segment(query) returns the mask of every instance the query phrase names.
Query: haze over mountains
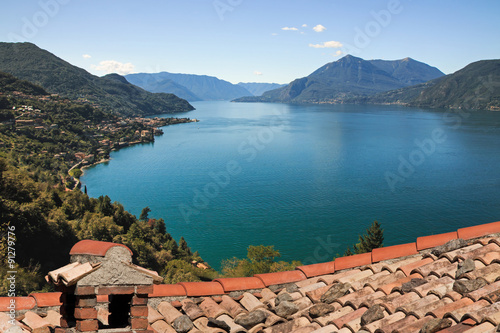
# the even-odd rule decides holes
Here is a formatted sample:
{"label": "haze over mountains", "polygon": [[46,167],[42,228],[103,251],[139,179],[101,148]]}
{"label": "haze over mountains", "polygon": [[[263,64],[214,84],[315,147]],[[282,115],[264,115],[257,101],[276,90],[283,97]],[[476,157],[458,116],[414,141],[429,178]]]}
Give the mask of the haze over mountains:
{"label": "haze over mountains", "polygon": [[233,84],[227,81],[219,79],[214,76],[160,72],[161,73],[143,73],[129,74],[125,76],[129,82],[142,88],[148,91],[157,93],[159,92],[172,93],[189,101],[212,100],[231,100],[245,96],[259,96],[266,91],[278,88],[282,85],[277,84],[261,83],[243,83]]}
{"label": "haze over mountains", "polygon": [[186,101],[172,94],[161,93],[156,95],[131,84],[121,76],[117,74],[110,74],[103,77],[97,77],[80,68],[72,65],[49,52],[38,47],[31,43],[0,43],[0,70],[13,75],[18,78],[26,80],[39,85],[49,92],[73,99],[83,99],[107,109],[126,115],[138,114],[143,115],[148,115],[187,111],[195,109]]}
{"label": "haze over mountains", "polygon": [[261,97],[249,97],[236,100],[243,102],[259,101],[264,102],[311,103],[332,103],[341,102],[356,96],[364,96],[392,90],[428,81],[445,75],[436,68],[409,58],[394,61],[376,60],[367,61],[357,57],[347,55],[339,60],[325,65],[306,77],[295,80],[284,87],[264,93]]}

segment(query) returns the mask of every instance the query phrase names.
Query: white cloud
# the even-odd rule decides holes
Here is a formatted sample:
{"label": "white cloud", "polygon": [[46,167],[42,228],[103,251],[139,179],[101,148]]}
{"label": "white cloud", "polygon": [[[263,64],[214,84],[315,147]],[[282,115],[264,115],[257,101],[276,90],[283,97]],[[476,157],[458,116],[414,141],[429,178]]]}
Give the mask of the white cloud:
{"label": "white cloud", "polygon": [[335,52],[334,56],[339,56],[343,54],[344,53],[340,50],[339,50]]}
{"label": "white cloud", "polygon": [[282,28],[281,29],[281,30],[290,31],[297,31],[298,29],[294,27],[284,27]]}
{"label": "white cloud", "polygon": [[303,24],[302,27],[305,27],[303,28],[307,27],[307,24]]}
{"label": "white cloud", "polygon": [[275,36],[279,35],[277,34],[279,33],[273,33],[270,35]]}
{"label": "white cloud", "polygon": [[326,30],[326,26],[325,28],[324,26],[320,24],[318,25],[317,25],[314,27],[313,28],[314,31],[318,32],[322,32],[322,31]]}
{"label": "white cloud", "polygon": [[123,63],[113,60],[105,60],[107,61],[102,61],[97,65],[91,65],[91,68],[98,71],[102,71],[106,73],[106,74],[111,73],[117,73],[123,75],[129,74],[130,73],[134,71],[135,66],[131,63]]}
{"label": "white cloud", "polygon": [[321,44],[309,44],[309,47],[318,48],[340,48],[344,45],[343,44],[337,41],[326,41],[328,42],[324,42]]}
{"label": "white cloud", "polygon": [[85,59],[90,59],[91,57],[92,56],[88,54],[84,54],[81,56]]}
{"label": "white cloud", "polygon": [[263,75],[263,73],[259,71],[254,71],[254,75],[258,75],[259,76]]}

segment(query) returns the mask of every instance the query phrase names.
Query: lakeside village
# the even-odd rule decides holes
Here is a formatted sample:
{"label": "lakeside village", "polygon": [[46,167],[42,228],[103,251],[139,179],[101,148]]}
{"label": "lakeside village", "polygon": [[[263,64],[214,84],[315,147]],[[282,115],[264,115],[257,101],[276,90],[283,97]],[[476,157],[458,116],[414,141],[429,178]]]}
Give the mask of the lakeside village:
{"label": "lakeside village", "polygon": [[[85,120],[82,125],[84,134],[81,138],[94,143],[89,151],[72,151],[71,147],[65,147],[66,150],[55,151],[43,150],[38,152],[32,151],[31,156],[40,156],[65,162],[69,166],[68,175],[65,181],[68,190],[80,187],[79,178],[82,173],[81,169],[100,163],[108,161],[110,152],[137,144],[155,142],[154,137],[164,134],[161,127],[177,124],[195,122],[199,119],[181,118],[170,118],[134,116],[128,117],[114,115],[108,119],[97,122],[90,120]],[[56,133],[60,135],[66,135],[62,125],[51,121],[48,113],[31,105],[20,105],[12,107],[13,119],[4,120],[0,122],[0,128],[14,130],[18,133],[29,133],[37,136],[50,135]],[[38,96],[37,100],[48,101],[48,96]],[[0,148],[4,148],[6,144],[0,140]],[[20,93],[16,95],[25,95]]]}

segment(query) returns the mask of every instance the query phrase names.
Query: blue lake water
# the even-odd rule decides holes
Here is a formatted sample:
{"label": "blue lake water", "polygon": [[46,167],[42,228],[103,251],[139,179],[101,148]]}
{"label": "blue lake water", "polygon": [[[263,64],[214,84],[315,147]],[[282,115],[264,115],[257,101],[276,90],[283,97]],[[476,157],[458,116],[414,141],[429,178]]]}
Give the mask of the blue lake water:
{"label": "blue lake water", "polygon": [[112,153],[110,162],[87,169],[82,179],[92,197],[107,195],[138,216],[144,206],[150,206],[151,216],[165,219],[168,231],[178,240],[183,235],[190,246],[215,268],[219,268],[221,260],[234,256],[245,257],[248,245],[273,245],[281,252],[283,260],[299,260],[307,264],[330,260],[337,253],[342,254],[347,246],[357,242],[357,237],[376,219],[385,230],[385,245],[414,242],[416,237],[455,230],[462,227],[500,220],[500,113],[428,110],[390,106],[328,105],[301,106],[281,104],[213,102],[197,102],[195,111],[174,116],[197,118],[200,122],[165,127],[163,136],[157,137],[155,143],[134,146]]}

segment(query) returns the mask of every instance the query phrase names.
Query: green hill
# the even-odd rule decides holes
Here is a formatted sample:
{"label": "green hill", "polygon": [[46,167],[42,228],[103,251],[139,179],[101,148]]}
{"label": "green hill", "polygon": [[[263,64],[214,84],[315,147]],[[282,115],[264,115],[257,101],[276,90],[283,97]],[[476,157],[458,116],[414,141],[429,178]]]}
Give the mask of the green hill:
{"label": "green hill", "polygon": [[500,110],[500,60],[484,60],[475,62],[456,72],[447,76],[433,80],[421,85],[400,89],[379,94],[362,99],[353,99],[354,102],[369,103],[396,104],[401,104],[411,106],[435,108],[456,108],[473,109]]}
{"label": "green hill", "polygon": [[195,109],[188,102],[172,94],[153,94],[131,84],[124,79],[118,79],[119,75],[100,77],[95,76],[80,68],[76,67],[31,43],[0,43],[0,70],[11,74],[19,78],[39,85],[51,93],[55,93],[71,99],[83,99],[102,108],[110,110],[125,115],[130,115],[134,114],[147,115],[187,111]]}

